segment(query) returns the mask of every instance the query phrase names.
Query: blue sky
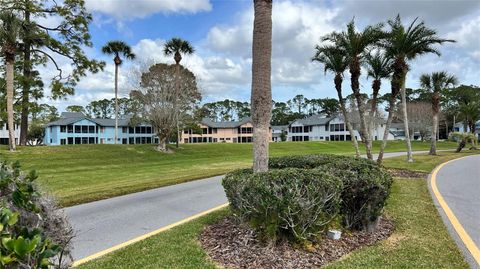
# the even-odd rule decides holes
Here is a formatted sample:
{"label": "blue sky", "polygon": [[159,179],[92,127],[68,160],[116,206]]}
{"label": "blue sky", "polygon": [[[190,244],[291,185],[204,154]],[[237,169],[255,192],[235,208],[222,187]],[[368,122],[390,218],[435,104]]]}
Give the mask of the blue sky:
{"label": "blue sky", "polygon": [[[94,47],[86,49],[88,55],[108,62],[104,72],[89,75],[81,80],[76,89],[75,95],[59,101],[45,100],[58,106],[60,110],[71,104],[85,105],[92,100],[113,97],[113,66],[110,58],[100,53],[101,47],[110,40],[119,39],[129,43],[137,55],[137,61],[124,63],[120,75],[120,96],[128,96],[136,70],[142,66],[156,62],[174,62],[169,58],[164,57],[161,51],[164,41],[177,36],[190,41],[197,50],[193,56],[185,57],[182,63],[196,74],[205,102],[228,98],[248,101],[250,94],[251,54],[251,41],[253,17],[253,1],[247,0],[93,0],[86,0],[87,9],[92,12],[94,20],[90,28]],[[421,73],[446,70],[456,74],[463,84],[480,84],[480,1],[474,0],[449,1],[445,0],[431,1],[382,0],[362,1],[340,0],[336,1],[310,0],[274,0],[273,27],[272,87],[274,99],[285,101],[297,94],[303,94],[309,98],[335,97],[331,75],[324,75],[322,66],[310,62],[314,45],[318,43],[320,37],[334,30],[342,30],[348,21],[355,17],[359,27],[387,20],[400,13],[406,24],[416,17],[426,21],[427,25],[438,30],[440,36],[456,39],[458,43],[441,46],[442,57],[426,56],[412,62],[407,87],[418,87],[418,78]],[[362,90],[369,94],[371,82],[363,77],[361,83]],[[345,93],[349,93],[348,75],[343,86]],[[389,89],[388,81],[384,81],[382,91],[386,93]],[[49,72],[44,73],[45,80],[49,80]]]}

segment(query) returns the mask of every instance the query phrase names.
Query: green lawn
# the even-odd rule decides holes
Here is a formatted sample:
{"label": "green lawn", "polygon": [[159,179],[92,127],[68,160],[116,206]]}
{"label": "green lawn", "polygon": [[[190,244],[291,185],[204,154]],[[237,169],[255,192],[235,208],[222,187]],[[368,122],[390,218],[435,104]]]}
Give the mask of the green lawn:
{"label": "green lawn", "polygon": [[[247,167],[251,164],[252,144],[189,144],[183,145],[175,153],[167,154],[156,152],[151,145],[81,145],[41,147],[20,147],[16,153],[9,153],[4,147],[0,153],[1,157],[10,160],[19,160],[25,169],[36,169],[40,174],[40,182],[44,188],[54,194],[62,205],[65,206],[112,197],[120,195],[197,179],[222,174],[237,168]],[[350,142],[285,142],[271,144],[271,155],[275,156],[286,155],[322,153],[347,154],[353,154],[353,150]],[[388,144],[387,152],[405,151],[405,143],[400,141],[393,141]],[[413,150],[425,150],[429,149],[429,143],[413,142]],[[454,143],[442,142],[438,144],[439,149],[450,149],[455,147]],[[379,145],[378,140],[374,145],[374,150],[378,151]]]}
{"label": "green lawn", "polygon": [[[470,268],[463,257],[445,228],[428,191],[426,181],[421,179],[407,179],[395,178],[390,199],[386,208],[386,214],[394,220],[396,225],[396,230],[390,238],[380,242],[371,247],[367,247],[354,252],[342,259],[327,266],[328,269],[364,268]],[[228,214],[228,210],[222,210],[208,215],[115,252],[78,267],[84,269],[133,268],[216,268],[202,250],[197,240],[199,234],[205,225],[215,222]],[[458,153],[443,152],[438,156],[418,156],[416,160],[425,164],[414,166],[405,163],[403,157],[389,159],[385,165],[403,169],[410,168],[429,172],[437,165],[445,161],[468,155],[473,152]]]}

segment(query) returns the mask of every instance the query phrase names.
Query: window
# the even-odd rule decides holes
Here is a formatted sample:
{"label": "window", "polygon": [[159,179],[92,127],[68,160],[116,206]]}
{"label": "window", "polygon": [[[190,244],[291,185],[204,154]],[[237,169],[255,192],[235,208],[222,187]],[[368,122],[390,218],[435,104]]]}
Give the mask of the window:
{"label": "window", "polygon": [[122,140],[122,144],[127,144],[128,141],[127,138],[123,138]]}
{"label": "window", "polygon": [[127,133],[128,131],[128,127],[122,127],[122,133]]}
{"label": "window", "polygon": [[135,139],[135,143],[137,144],[141,144],[141,138],[140,137],[136,137]]}
{"label": "window", "polygon": [[95,126],[89,126],[89,133],[95,133]]}
{"label": "window", "polygon": [[129,144],[135,144],[134,138],[132,137],[130,137],[129,140]]}
{"label": "window", "polygon": [[212,128],[212,132],[213,134],[217,134],[217,128]]}
{"label": "window", "polygon": [[[302,126],[297,126],[289,128],[291,129],[290,132],[293,133],[302,133],[304,131],[304,127]],[[307,127],[306,125],[305,127]]]}
{"label": "window", "polygon": [[73,140],[74,142],[73,137],[68,137],[67,140],[68,144],[74,144],[73,142]]}
{"label": "window", "polygon": [[140,134],[141,133],[141,129],[140,126],[136,126],[138,127],[135,127],[135,133]]}
{"label": "window", "polygon": [[242,134],[249,134],[253,133],[253,128],[251,127],[240,127],[242,128],[238,128],[238,132]]}
{"label": "window", "polygon": [[66,139],[60,139],[60,143],[61,145],[65,145],[66,143]]}
{"label": "window", "polygon": [[202,128],[202,134],[208,134],[208,129],[206,128]]}
{"label": "window", "polygon": [[189,132],[188,128],[187,130],[186,128],[183,132],[184,134],[188,134]]}
{"label": "window", "polygon": [[146,143],[149,144],[153,143],[152,142],[152,138],[151,137],[147,137],[146,139]]}
{"label": "window", "polygon": [[[133,127],[129,127],[129,133],[132,134],[134,133],[134,128]],[[133,144],[132,142],[131,144]]]}
{"label": "window", "polygon": [[67,132],[69,133],[73,133],[73,125],[68,125],[67,128]]}
{"label": "window", "polygon": [[88,133],[89,132],[88,129],[89,126],[82,126],[82,133]]}
{"label": "window", "polygon": [[184,141],[184,143],[188,143],[188,138],[185,138]]}
{"label": "window", "polygon": [[61,133],[65,133],[66,131],[66,127],[67,126],[64,125],[60,126],[60,131]]}
{"label": "window", "polygon": [[75,144],[81,144],[81,138],[79,137],[75,137]]}
{"label": "window", "polygon": [[304,136],[303,139],[303,141],[309,141],[309,136]]}
{"label": "window", "polygon": [[146,133],[151,134],[152,132],[152,127],[148,126],[146,128]]}
{"label": "window", "polygon": [[95,138],[93,137],[89,137],[88,143],[91,144],[95,144]]}
{"label": "window", "polygon": [[230,141],[232,139],[230,138],[226,138],[227,141]]}
{"label": "window", "polygon": [[82,144],[88,144],[89,140],[88,137],[82,137]]}
{"label": "window", "polygon": [[325,126],[325,131],[328,131],[329,129],[329,125],[327,123]]}
{"label": "window", "polygon": [[[75,133],[81,133],[81,126],[75,125]],[[77,144],[76,142],[75,144]]]}

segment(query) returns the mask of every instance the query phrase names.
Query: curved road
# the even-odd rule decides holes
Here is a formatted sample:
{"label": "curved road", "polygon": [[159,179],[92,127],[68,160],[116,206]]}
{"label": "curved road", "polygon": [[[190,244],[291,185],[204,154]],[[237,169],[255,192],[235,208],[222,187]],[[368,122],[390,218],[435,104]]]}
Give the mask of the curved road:
{"label": "curved road", "polygon": [[[221,182],[221,176],[209,178],[150,190],[107,199],[66,208],[65,211],[76,233],[73,243],[74,247],[73,256],[75,260],[79,260],[102,251],[184,219],[226,203],[227,201]],[[385,153],[385,158],[407,155],[404,151],[394,153]],[[415,153],[426,153],[421,151]]]}
{"label": "curved road", "polygon": [[451,161],[436,169],[432,174],[430,182],[431,191],[438,209],[447,227],[472,268],[480,269],[480,253],[478,250],[480,247],[480,155],[475,155]]}

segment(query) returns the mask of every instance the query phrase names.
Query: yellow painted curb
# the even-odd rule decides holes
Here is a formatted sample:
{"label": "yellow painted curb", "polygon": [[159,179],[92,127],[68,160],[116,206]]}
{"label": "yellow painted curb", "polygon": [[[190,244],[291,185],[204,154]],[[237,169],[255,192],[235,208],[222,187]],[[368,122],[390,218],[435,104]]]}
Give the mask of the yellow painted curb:
{"label": "yellow painted curb", "polygon": [[71,266],[75,267],[93,260],[105,255],[143,240],[178,226],[190,221],[198,218],[228,206],[228,203],[226,203],[211,209],[202,212],[182,220],[166,226],[138,237],[134,238],[130,240],[112,247],[96,253],[87,257],[77,260]]}
{"label": "yellow painted curb", "polygon": [[439,191],[436,184],[436,177],[438,173],[446,164],[466,158],[472,156],[466,156],[464,157],[448,161],[437,166],[432,173],[430,178],[431,182],[431,187],[434,194],[439,204],[442,208],[451,224],[466,247],[471,254],[475,261],[480,265],[480,250],[466,231],[461,224],[453,212],[448,205]]}

